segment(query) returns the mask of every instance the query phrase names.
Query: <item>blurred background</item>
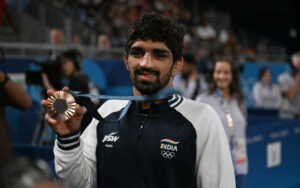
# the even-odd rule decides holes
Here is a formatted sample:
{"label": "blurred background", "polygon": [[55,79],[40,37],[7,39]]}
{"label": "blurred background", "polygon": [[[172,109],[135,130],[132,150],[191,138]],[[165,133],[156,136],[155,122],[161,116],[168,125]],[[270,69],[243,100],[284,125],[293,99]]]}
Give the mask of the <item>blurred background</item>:
{"label": "blurred background", "polygon": [[[290,72],[291,55],[300,50],[300,38],[299,9],[295,1],[259,0],[188,0],[182,1],[174,0],[0,0],[0,42],[1,56],[0,71],[8,74],[11,79],[23,87],[32,99],[32,105],[27,110],[20,110],[8,105],[4,106],[8,125],[10,138],[13,148],[13,157],[25,156],[31,159],[43,159],[54,170],[52,149],[55,136],[44,122],[44,112],[39,102],[45,98],[45,89],[63,87],[69,80],[62,79],[68,74],[61,70],[57,70],[58,64],[64,63],[64,57],[73,61],[76,70],[85,75],[86,83],[89,87],[84,91],[94,94],[119,95],[132,95],[131,84],[122,59],[124,54],[123,48],[126,41],[126,35],[128,27],[145,12],[154,11],[178,21],[183,25],[185,30],[184,43],[184,54],[192,55],[195,60],[195,70],[208,85],[211,81],[210,73],[216,60],[221,57],[227,57],[232,59],[240,69],[241,87],[247,103],[248,116],[247,135],[247,143],[249,163],[249,170],[246,176],[244,187],[296,188],[300,186],[300,122],[299,115],[293,118],[286,119],[278,116],[279,105],[270,107],[258,106],[253,93],[253,87],[259,80],[259,73],[262,68],[266,67],[271,70],[271,84],[278,84],[279,75]],[[100,105],[104,101],[93,101],[96,105]],[[91,117],[86,117],[87,125]]]}

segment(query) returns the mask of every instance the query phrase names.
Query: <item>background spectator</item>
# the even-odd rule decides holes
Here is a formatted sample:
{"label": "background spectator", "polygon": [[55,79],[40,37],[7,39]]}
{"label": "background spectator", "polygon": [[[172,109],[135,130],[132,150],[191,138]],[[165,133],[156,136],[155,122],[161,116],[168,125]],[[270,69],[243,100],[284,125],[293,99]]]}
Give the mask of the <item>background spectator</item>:
{"label": "background spectator", "polygon": [[50,32],[50,43],[56,45],[63,44],[64,35],[63,34],[62,30],[58,29],[52,29]]}
{"label": "background spectator", "polygon": [[58,29],[52,29],[50,32],[49,36],[50,40],[50,43],[53,45],[50,56],[50,59],[54,61],[54,59],[55,61],[60,52],[60,49],[58,49],[58,46],[63,44],[64,36],[62,30]]}
{"label": "background spectator", "polygon": [[255,100],[256,107],[262,108],[277,109],[279,108],[281,101],[281,92],[279,88],[276,84],[272,84],[271,82],[272,78],[272,74],[270,69],[266,67],[264,67],[260,70],[259,75],[259,81],[254,85],[253,90],[253,96]]}
{"label": "background spectator", "polygon": [[202,40],[214,40],[216,37],[216,32],[212,25],[211,24],[208,20],[204,20],[203,23],[196,27],[196,36]]}
{"label": "background spectator", "polygon": [[195,99],[197,95],[198,95],[203,91],[207,89],[207,84],[205,79],[203,75],[198,73],[196,69],[196,64],[195,59],[193,55],[185,55],[183,56],[184,62],[184,64],[182,68],[181,73],[175,76],[173,84],[176,91],[177,92],[182,95],[186,97],[191,99]]}
{"label": "background spectator", "polygon": [[109,38],[106,34],[103,34],[99,35],[97,43],[97,47],[100,49],[110,49],[111,47],[111,43]]}
{"label": "background spectator", "polygon": [[18,34],[20,33],[20,29],[16,24],[13,18],[11,11],[10,11],[8,6],[6,0],[0,0],[0,29],[3,25],[4,19],[5,17],[10,23],[10,24],[14,30],[15,33]]}
{"label": "background spectator", "polygon": [[[89,80],[87,76],[82,72],[81,65],[82,61],[81,58],[82,58],[80,53],[76,50],[67,50],[61,54],[59,58],[60,62],[57,66],[61,66],[62,78],[61,83],[62,83],[61,87],[66,86],[67,86],[72,90],[77,91],[81,91],[87,93],[89,92]],[[51,85],[51,83],[46,74],[44,73],[42,76],[44,85],[47,90],[50,89],[60,89],[62,88],[57,88]]]}
{"label": "background spectator", "polygon": [[292,118],[299,117],[300,115],[300,52],[298,52],[292,55],[291,64],[292,71],[289,73],[284,73],[280,75],[278,79],[281,91],[282,91],[283,95],[282,103],[280,107],[280,117],[285,118]]}
{"label": "background spectator", "polygon": [[239,76],[239,72],[237,68],[230,60],[223,59],[216,62],[213,70],[212,77],[212,81],[209,88],[209,91],[198,96],[196,100],[209,104],[218,114],[223,124],[228,140],[231,150],[234,165],[236,174],[236,187],[238,188],[243,187],[244,178],[248,171],[248,163],[246,147],[246,135],[247,115],[245,102],[240,87]]}
{"label": "background spectator", "polygon": [[[60,63],[62,75],[62,79],[61,82],[62,84],[60,88],[56,88],[52,86],[48,77],[44,72],[42,75],[43,83],[46,90],[50,89],[61,90],[63,86],[67,86],[71,90],[76,91],[80,91],[85,93],[89,93],[90,89],[92,89],[93,85],[89,79],[83,72],[81,67],[82,63],[82,58],[80,52],[76,50],[67,50],[62,53],[59,58],[60,59]],[[92,119],[92,115],[89,113],[85,113],[85,114],[82,121],[81,127],[81,131],[83,132]],[[54,136],[53,132],[49,129],[48,128],[49,133],[48,134],[48,138],[46,138],[46,144],[51,144],[54,140]],[[97,106],[99,101],[94,101]],[[85,98],[85,100],[89,100],[91,99]]]}

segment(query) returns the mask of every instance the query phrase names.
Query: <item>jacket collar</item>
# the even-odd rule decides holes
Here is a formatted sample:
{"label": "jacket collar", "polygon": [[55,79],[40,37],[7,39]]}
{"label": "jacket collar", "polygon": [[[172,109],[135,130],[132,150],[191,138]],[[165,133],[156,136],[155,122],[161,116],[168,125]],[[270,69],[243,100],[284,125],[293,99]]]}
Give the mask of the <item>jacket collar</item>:
{"label": "jacket collar", "polygon": [[[161,115],[162,112],[167,113],[173,110],[173,108],[174,108],[180,105],[184,99],[183,97],[177,94],[175,94],[162,100],[161,101],[160,103],[156,104],[157,103],[152,103],[150,107],[150,111],[149,116],[156,117],[162,116]],[[133,101],[129,110],[130,112],[136,115],[139,115],[140,103],[139,101]]]}

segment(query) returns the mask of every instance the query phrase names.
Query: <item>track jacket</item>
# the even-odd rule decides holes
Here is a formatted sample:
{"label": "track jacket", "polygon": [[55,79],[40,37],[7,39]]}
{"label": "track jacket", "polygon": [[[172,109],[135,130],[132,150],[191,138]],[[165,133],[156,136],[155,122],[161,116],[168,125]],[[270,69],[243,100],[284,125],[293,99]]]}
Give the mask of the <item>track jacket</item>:
{"label": "track jacket", "polygon": [[[120,121],[113,123],[100,122],[94,119],[79,138],[79,132],[63,136],[58,136],[56,142],[54,150],[56,171],[62,182],[70,188],[93,188],[95,184],[102,188],[235,188],[234,173],[229,148],[223,126],[217,114],[212,108],[205,104],[187,99],[174,93],[173,97],[165,98],[160,104],[152,104],[148,114],[140,114],[138,102],[133,102],[127,113]],[[104,118],[110,120],[117,119],[128,101],[111,100],[102,105],[98,111]]]}

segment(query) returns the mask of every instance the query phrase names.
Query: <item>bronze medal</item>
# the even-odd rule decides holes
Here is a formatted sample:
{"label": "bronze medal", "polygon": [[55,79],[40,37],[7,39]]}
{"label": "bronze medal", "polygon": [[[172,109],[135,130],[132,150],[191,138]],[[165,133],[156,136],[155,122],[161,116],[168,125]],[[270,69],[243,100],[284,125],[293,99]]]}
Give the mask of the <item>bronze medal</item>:
{"label": "bronze medal", "polygon": [[69,119],[74,115],[75,111],[76,103],[74,97],[69,93],[62,91],[55,91],[53,95],[48,98],[47,101],[49,102],[48,111],[51,117],[60,121],[64,121]]}

